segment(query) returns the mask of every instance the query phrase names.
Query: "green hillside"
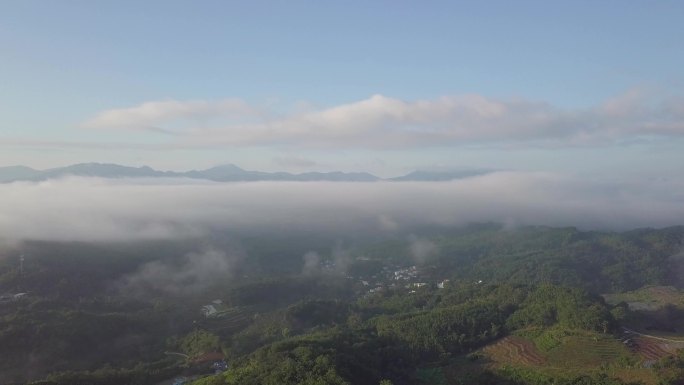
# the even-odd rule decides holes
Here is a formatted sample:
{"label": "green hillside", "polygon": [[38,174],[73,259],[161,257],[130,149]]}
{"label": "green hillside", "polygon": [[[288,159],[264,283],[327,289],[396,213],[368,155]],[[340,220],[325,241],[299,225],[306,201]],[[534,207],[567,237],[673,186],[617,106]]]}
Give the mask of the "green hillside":
{"label": "green hillside", "polygon": [[[0,383],[85,384],[128,384],[171,383],[178,375],[198,384],[473,384],[562,384],[675,383],[679,377],[678,338],[684,339],[684,312],[676,257],[684,235],[684,228],[648,229],[619,233],[585,232],[572,228],[526,227],[512,230],[492,223],[458,228],[419,228],[402,235],[351,238],[318,251],[314,265],[303,257],[309,250],[303,237],[251,237],[244,243],[246,256],[220,274],[199,275],[192,263],[203,264],[195,251],[201,240],[174,243],[154,242],[131,244],[79,244],[27,243],[22,273],[16,253],[0,260],[0,355]],[[211,365],[224,358],[229,367],[217,374]],[[416,258],[416,241],[430,251]],[[325,239],[311,242],[320,247]]]}

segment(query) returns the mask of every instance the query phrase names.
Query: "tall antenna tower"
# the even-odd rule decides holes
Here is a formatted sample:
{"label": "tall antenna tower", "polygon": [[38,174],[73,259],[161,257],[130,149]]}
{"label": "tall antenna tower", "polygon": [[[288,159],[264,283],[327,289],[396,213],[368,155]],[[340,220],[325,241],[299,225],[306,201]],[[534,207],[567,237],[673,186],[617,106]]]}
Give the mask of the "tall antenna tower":
{"label": "tall antenna tower", "polygon": [[20,257],[20,276],[23,276],[24,272],[24,263],[25,257],[23,253]]}

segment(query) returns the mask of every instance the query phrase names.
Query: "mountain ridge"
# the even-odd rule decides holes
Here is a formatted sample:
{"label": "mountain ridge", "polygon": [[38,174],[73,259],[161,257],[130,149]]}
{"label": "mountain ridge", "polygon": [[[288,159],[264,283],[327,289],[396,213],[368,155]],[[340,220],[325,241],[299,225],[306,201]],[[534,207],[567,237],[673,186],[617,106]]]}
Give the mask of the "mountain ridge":
{"label": "mountain ridge", "polygon": [[494,171],[492,170],[471,170],[438,172],[420,171],[415,171],[400,177],[383,179],[367,172],[343,172],[339,171],[294,173],[284,172],[270,172],[246,170],[232,164],[221,165],[202,170],[178,171],[164,171],[156,170],[148,166],[134,167],[108,163],[99,163],[91,162],[40,170],[20,165],[0,167],[0,183],[8,183],[22,181],[42,181],[69,176],[97,177],[110,179],[125,178],[183,178],[207,180],[218,182],[275,181],[323,181],[346,182],[403,181],[445,181],[483,175]]}

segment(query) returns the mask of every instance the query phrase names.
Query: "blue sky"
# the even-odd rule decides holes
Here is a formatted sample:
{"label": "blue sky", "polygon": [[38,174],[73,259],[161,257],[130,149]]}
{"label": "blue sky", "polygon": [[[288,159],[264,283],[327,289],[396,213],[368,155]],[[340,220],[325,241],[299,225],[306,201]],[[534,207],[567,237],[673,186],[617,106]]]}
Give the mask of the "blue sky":
{"label": "blue sky", "polygon": [[684,126],[684,4],[680,1],[575,1],[569,2],[529,1],[447,2],[357,1],[335,2],[307,1],[73,1],[52,2],[27,0],[0,2],[0,166],[22,164],[42,168],[92,161],[151,166],[162,169],[189,169],[231,163],[250,169],[299,171],[318,170],[361,170],[389,176],[420,168],[492,168],[620,175],[681,175]]}

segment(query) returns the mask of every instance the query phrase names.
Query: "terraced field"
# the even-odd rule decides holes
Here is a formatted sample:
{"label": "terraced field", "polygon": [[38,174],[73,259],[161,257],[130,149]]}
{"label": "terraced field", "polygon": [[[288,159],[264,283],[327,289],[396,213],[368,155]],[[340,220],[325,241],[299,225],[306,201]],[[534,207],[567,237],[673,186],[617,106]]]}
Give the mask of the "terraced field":
{"label": "terraced field", "polygon": [[622,343],[611,336],[588,333],[564,336],[557,346],[547,351],[540,351],[533,341],[519,336],[508,336],[482,349],[482,353],[491,360],[493,364],[521,365],[526,366],[544,366],[550,368],[565,369],[594,368],[617,361],[622,358],[634,357],[633,353],[628,350]]}
{"label": "terraced field", "polygon": [[482,349],[483,353],[496,363],[519,364],[531,366],[544,365],[546,360],[536,347],[533,342],[518,336],[508,336]]}
{"label": "terraced field", "polygon": [[601,364],[614,362],[622,357],[628,357],[632,355],[629,351],[620,341],[615,339],[611,336],[607,336],[591,334],[584,335],[576,335],[565,337],[561,345],[549,352],[548,357],[549,365],[557,367],[573,368],[599,367]]}
{"label": "terraced field", "polygon": [[668,345],[663,343],[659,343],[653,340],[645,338],[639,338],[638,341],[635,341],[635,351],[645,360],[657,360],[668,355],[672,353],[671,349],[668,349]]}
{"label": "terraced field", "polygon": [[[558,344],[546,351],[539,350],[533,341],[522,337],[510,336],[502,339],[480,350],[486,359],[479,362],[480,368],[500,369],[509,366],[527,367],[551,376],[561,377],[565,376],[570,378],[593,373],[605,373],[611,377],[617,377],[627,382],[634,381],[640,381],[647,385],[654,385],[658,382],[655,373],[650,369],[640,365],[634,366],[624,366],[620,359],[627,359],[632,362],[644,361],[651,358],[631,351],[619,340],[607,335],[592,333],[579,332],[561,337]],[[662,354],[652,339],[643,342],[643,349],[653,349],[657,355]],[[455,368],[447,368],[448,378],[463,378],[467,373],[461,373]],[[454,383],[469,383],[463,382],[454,381]]]}
{"label": "terraced field", "polygon": [[218,332],[231,333],[242,329],[251,323],[253,319],[254,309],[250,307],[233,307],[220,312],[219,312],[213,317],[205,321],[206,328],[213,332]]}
{"label": "terraced field", "polygon": [[654,360],[658,360],[668,355],[676,353],[676,350],[684,348],[684,342],[670,342],[642,336],[640,336],[632,339],[634,343],[634,351],[645,360],[649,361]]}

